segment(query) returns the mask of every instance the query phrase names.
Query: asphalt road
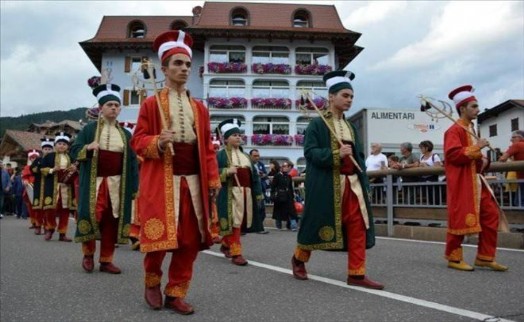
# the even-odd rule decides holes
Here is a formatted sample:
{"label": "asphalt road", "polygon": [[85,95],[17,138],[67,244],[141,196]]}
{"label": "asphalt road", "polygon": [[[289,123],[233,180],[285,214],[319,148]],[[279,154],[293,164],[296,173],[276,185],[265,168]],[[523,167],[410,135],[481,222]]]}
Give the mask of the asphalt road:
{"label": "asphalt road", "polygon": [[[151,311],[143,299],[143,283],[142,254],[131,250],[129,246],[119,246],[114,261],[123,271],[121,276],[98,272],[98,264],[93,273],[86,274],[81,267],[81,244],[58,242],[56,233],[52,241],[45,242],[42,236],[35,236],[26,221],[5,216],[0,222],[0,322],[21,321],[148,321],[323,321],[524,321],[524,250],[498,249],[498,261],[511,267],[504,273],[480,269],[470,272],[461,272],[448,269],[443,258],[444,244],[379,238],[376,247],[368,251],[367,274],[372,278],[386,284],[384,292],[346,286],[345,282],[347,256],[342,252],[315,251],[307,266],[310,280],[298,281],[291,276],[290,259],[296,242],[296,232],[271,230],[268,235],[252,234],[243,236],[244,255],[251,263],[245,267],[234,266],[219,253],[218,246],[200,254],[195,265],[194,277],[187,299],[197,311],[192,316],[180,316],[167,310]],[[464,248],[466,260],[472,264],[477,247],[469,246]],[[70,221],[69,236],[74,235],[74,222]]]}

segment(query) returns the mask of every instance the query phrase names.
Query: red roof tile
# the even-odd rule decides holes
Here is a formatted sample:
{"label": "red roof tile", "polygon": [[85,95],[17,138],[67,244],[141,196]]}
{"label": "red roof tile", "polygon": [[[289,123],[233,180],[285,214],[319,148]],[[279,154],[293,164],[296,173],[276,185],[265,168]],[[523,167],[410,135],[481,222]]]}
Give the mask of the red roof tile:
{"label": "red roof tile", "polygon": [[33,149],[40,150],[41,148],[41,142],[40,140],[43,136],[37,133],[31,132],[12,130],[7,129],[5,133],[6,138],[8,136],[13,139],[16,143],[20,145],[24,151],[28,151]]}

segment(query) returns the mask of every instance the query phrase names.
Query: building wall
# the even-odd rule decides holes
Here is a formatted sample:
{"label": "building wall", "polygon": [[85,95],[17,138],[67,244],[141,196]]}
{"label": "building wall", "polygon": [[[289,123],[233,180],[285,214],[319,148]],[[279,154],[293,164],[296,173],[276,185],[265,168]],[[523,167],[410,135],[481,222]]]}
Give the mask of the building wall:
{"label": "building wall", "polygon": [[370,151],[370,144],[375,142],[383,144],[383,153],[400,155],[400,144],[404,142],[410,142],[413,146],[413,153],[419,154],[418,146],[421,141],[428,140],[434,144],[434,152],[443,157],[443,143],[444,133],[453,123],[447,118],[436,119],[425,113],[417,110],[399,109],[384,109],[375,108],[371,109],[364,109],[351,116],[350,119],[357,127],[362,137],[363,142],[367,156]]}
{"label": "building wall", "polygon": [[[493,148],[499,148],[503,152],[508,148],[510,144],[511,131],[511,119],[518,119],[518,129],[524,130],[524,115],[523,110],[515,107],[515,108],[506,111],[501,113],[496,117],[492,117],[487,119],[480,124],[479,125],[479,130],[480,136],[486,138],[490,143]],[[489,127],[496,124],[497,131],[497,135],[491,137],[490,135]]]}

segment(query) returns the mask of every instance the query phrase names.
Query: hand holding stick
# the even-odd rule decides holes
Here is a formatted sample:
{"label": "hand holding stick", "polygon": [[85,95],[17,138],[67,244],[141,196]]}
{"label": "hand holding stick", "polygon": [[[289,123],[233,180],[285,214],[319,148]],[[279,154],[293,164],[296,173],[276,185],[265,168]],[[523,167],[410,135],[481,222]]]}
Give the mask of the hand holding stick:
{"label": "hand holding stick", "polygon": [[[324,122],[328,129],[331,133],[337,140],[340,145],[345,145],[342,141],[337,135],[333,128],[330,126],[328,122],[325,118],[322,113],[311,98],[307,92],[305,95],[308,100],[314,109]],[[349,155],[350,160],[354,163],[355,166],[362,174],[363,172],[356,160],[354,159],[353,155]]]}
{"label": "hand holding stick", "polygon": [[[157,90],[154,68],[153,64],[146,59],[143,59],[142,64],[145,65],[146,69],[149,74],[153,87],[153,89],[157,104],[160,115],[162,126],[163,129],[168,130],[168,127],[163,109],[162,108],[160,97],[158,93],[158,88]],[[173,157],[175,155],[173,145],[170,141],[167,145],[170,152]]]}

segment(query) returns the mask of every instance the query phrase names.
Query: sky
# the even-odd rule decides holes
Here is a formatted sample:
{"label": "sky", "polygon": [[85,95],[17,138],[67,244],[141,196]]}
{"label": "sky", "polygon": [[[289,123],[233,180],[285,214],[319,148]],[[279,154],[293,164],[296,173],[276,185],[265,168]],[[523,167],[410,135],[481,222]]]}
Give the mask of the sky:
{"label": "sky", "polygon": [[[465,84],[473,85],[482,110],[493,107],[510,99],[524,99],[524,1],[284,1],[243,1],[241,2],[264,2],[322,4],[334,4],[345,28],[363,34],[355,44],[365,49],[345,68],[356,74],[353,84],[355,95],[353,113],[363,108],[419,109],[417,96],[421,94],[448,101],[447,95],[452,89]],[[93,38],[104,15],[191,15],[192,7],[204,5],[204,1],[12,1],[0,0],[0,58],[0,116],[17,116],[45,111],[68,110],[79,107],[91,107],[96,102],[86,82],[88,78],[99,74],[78,43]]]}

